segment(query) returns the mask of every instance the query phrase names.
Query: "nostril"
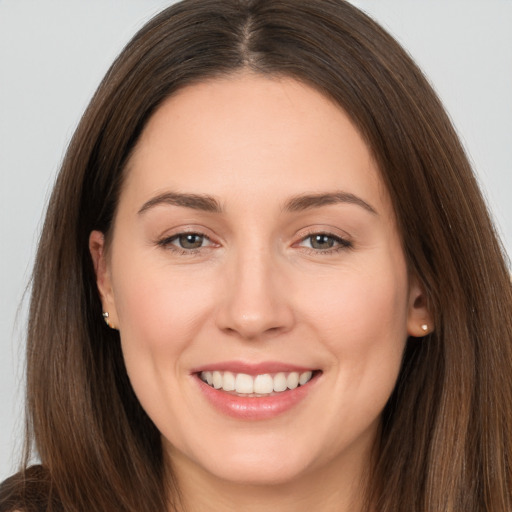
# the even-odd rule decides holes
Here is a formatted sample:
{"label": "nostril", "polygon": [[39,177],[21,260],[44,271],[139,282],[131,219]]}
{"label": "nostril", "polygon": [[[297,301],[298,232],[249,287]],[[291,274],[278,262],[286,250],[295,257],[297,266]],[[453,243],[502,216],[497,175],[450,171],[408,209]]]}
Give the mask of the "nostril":
{"label": "nostril", "polygon": [[280,333],[288,331],[294,323],[294,315],[289,301],[290,297],[283,291],[283,287],[277,285],[277,281],[273,279],[263,270],[252,270],[245,267],[245,272],[241,270],[235,274],[240,278],[234,279],[219,303],[216,315],[216,326],[225,333],[231,335],[236,334],[243,339],[252,340],[265,336],[275,336]]}
{"label": "nostril", "polygon": [[274,308],[252,314],[247,313],[243,314],[241,313],[237,314],[236,308],[233,309],[222,312],[217,319],[217,324],[220,329],[227,334],[232,335],[237,335],[248,340],[256,339],[261,337],[274,336],[280,333],[285,332],[289,329],[293,322],[291,313],[281,312]]}

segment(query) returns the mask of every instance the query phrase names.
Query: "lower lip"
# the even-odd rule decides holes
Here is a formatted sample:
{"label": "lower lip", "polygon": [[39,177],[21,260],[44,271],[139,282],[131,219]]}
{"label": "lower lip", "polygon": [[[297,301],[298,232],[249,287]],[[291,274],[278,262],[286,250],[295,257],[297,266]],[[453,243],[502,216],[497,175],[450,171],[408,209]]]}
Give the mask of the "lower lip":
{"label": "lower lip", "polygon": [[195,376],[201,391],[210,403],[220,412],[231,417],[243,420],[252,420],[250,421],[270,419],[286,412],[303,400],[314,386],[320,375],[315,373],[310,381],[305,385],[269,396],[263,397],[245,397],[231,394],[214,388],[209,385],[200,379],[198,375]]}

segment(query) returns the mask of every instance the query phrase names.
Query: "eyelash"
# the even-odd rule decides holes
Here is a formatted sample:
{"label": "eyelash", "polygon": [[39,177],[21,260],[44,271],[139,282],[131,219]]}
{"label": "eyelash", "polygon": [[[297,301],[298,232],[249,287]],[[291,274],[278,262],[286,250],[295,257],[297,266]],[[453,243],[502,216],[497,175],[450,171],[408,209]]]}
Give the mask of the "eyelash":
{"label": "eyelash", "polygon": [[[157,245],[173,252],[179,255],[188,256],[192,256],[198,254],[202,250],[211,246],[217,245],[206,235],[202,233],[198,232],[181,232],[176,234],[169,237],[165,237],[157,242]],[[199,248],[184,248],[174,244],[174,242],[180,238],[186,236],[193,236],[200,237],[204,240],[209,241],[211,245],[198,247]]]}
{"label": "eyelash", "polygon": [[322,250],[311,247],[306,247],[302,246],[307,252],[307,253],[316,255],[320,254],[325,255],[330,255],[345,251],[353,248],[353,244],[348,240],[337,235],[328,232],[316,231],[312,231],[305,234],[297,245],[304,243],[307,239],[311,240],[314,237],[325,237],[330,239],[336,244],[334,247]]}
{"label": "eyelash", "polygon": [[[301,238],[299,242],[293,245],[302,248],[306,253],[316,255],[320,254],[325,255],[335,254],[352,248],[353,244],[349,241],[332,233],[324,232],[312,231]],[[199,232],[181,232],[157,241],[157,245],[173,252],[178,255],[189,256],[196,255],[203,250],[216,245],[207,235]],[[175,241],[184,236],[193,236],[200,237],[204,240],[210,242],[210,245],[194,248],[184,248],[174,244]],[[324,250],[311,247],[306,247],[301,244],[308,240],[312,241],[313,237],[325,237],[333,241],[335,246]]]}

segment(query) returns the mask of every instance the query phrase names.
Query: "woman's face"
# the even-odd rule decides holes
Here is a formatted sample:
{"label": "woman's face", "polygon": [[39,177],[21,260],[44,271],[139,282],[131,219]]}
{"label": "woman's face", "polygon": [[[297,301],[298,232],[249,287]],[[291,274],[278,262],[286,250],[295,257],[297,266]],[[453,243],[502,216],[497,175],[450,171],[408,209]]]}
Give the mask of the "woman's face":
{"label": "woman's face", "polygon": [[291,79],[270,79],[258,75],[242,74],[187,87],[168,99],[149,120],[129,163],[114,223],[111,246],[104,252],[102,233],[92,232],[90,242],[104,308],[119,331],[128,374],[138,399],[163,436],[166,452],[175,465],[236,482],[270,483],[283,482],[330,468],[349,472],[364,465],[377,433],[380,414],[395,384],[407,335],[419,335],[427,317],[419,287],[409,280],[392,206],[369,149],[345,113],[322,94]]}

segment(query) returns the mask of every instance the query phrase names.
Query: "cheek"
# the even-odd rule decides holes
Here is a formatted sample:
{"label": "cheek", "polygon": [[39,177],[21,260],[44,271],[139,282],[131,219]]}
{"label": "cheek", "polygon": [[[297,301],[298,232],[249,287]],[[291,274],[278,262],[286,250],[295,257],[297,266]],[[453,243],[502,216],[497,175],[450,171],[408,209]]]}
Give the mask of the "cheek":
{"label": "cheek", "polygon": [[309,318],[310,322],[314,322],[323,344],[331,355],[330,363],[324,372],[331,391],[327,407],[331,419],[326,437],[332,436],[340,447],[348,445],[354,441],[359,433],[373,431],[384,408],[395,386],[399,372],[406,340],[407,280],[390,274],[379,278],[375,275],[370,279],[347,279],[332,285],[321,301],[315,302],[310,311],[316,310],[316,314]]}
{"label": "cheek", "polygon": [[[407,279],[405,272],[397,271],[390,265],[381,271],[368,268],[335,273],[304,287],[310,290],[316,288],[316,293],[303,294],[307,303],[303,313],[325,333],[328,340],[339,340],[333,348],[337,346],[343,351],[344,339],[352,350],[362,345],[371,344],[391,338],[402,340],[406,335],[407,310],[408,304]],[[352,346],[351,339],[358,346]]]}
{"label": "cheek", "polygon": [[180,413],[188,409],[190,400],[186,400],[189,391],[185,384],[187,380],[186,354],[203,327],[214,295],[209,281],[197,275],[193,280],[183,272],[172,272],[168,267],[148,265],[148,257],[141,266],[135,260],[119,262],[114,280],[116,307],[120,328],[122,351],[128,375],[133,388],[142,406],[161,431],[165,428],[175,433],[181,431]]}
{"label": "cheek", "polygon": [[118,266],[114,281],[115,300],[120,329],[124,356],[128,367],[141,368],[151,362],[151,371],[157,372],[166,360],[165,366],[180,365],[179,355],[189,346],[204,323],[211,301],[209,297],[213,296],[214,283],[199,276],[191,276],[184,272],[177,272],[164,265],[148,265],[149,258],[141,259],[140,265],[135,258],[128,262],[121,262]]}
{"label": "cheek", "polygon": [[390,265],[380,265],[375,268],[369,266],[348,272],[327,281],[322,293],[316,294],[304,309],[304,315],[313,326],[331,355],[331,365],[334,385],[339,391],[338,397],[349,397],[362,405],[367,404],[370,409],[379,409],[383,407],[396,382],[407,337],[408,283],[404,265],[393,265],[390,261]]}

